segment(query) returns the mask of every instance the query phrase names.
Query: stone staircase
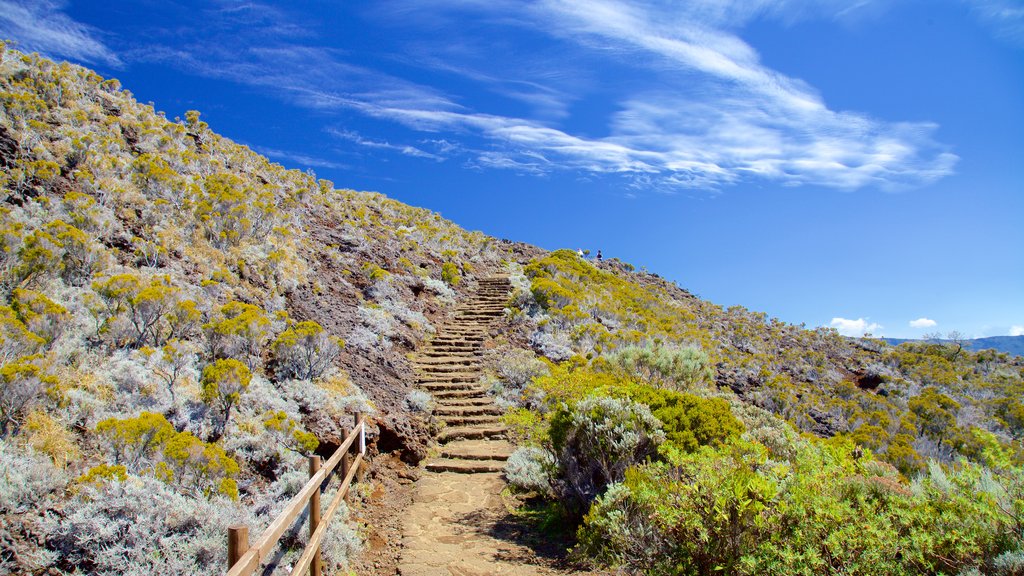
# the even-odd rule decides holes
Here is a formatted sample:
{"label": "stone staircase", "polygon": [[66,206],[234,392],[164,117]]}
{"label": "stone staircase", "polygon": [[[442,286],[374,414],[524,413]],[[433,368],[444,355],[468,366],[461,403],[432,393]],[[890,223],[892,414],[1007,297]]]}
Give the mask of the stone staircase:
{"label": "stone staircase", "polygon": [[500,472],[514,447],[505,440],[506,430],[500,419],[501,412],[478,382],[481,371],[481,355],[483,342],[487,338],[490,324],[503,313],[510,289],[508,278],[499,276],[480,280],[474,298],[458,307],[452,319],[440,326],[434,339],[419,352],[414,362],[419,387],[433,395],[435,405],[434,416],[446,425],[437,439],[441,447],[440,456],[425,463],[427,471],[473,473]]}

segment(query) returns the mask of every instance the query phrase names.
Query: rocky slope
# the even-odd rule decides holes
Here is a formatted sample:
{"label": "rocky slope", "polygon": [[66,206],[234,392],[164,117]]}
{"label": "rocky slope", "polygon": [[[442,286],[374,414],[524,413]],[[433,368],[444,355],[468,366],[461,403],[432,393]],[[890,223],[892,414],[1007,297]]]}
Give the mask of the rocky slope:
{"label": "rocky slope", "polygon": [[[368,550],[358,568],[385,571],[395,563],[393,519],[409,501],[408,484],[431,451],[431,437],[448,418],[452,436],[460,422],[499,424],[515,439],[528,444],[551,417],[552,399],[577,400],[608,382],[619,365],[642,366],[644,350],[686,360],[685,379],[657,383],[722,399],[752,422],[779,415],[756,441],[787,446],[797,430],[856,442],[912,477],[929,459],[1021,460],[1019,441],[1024,428],[1024,364],[999,353],[954,350],[942,344],[887,345],[882,341],[847,339],[828,329],[805,330],[738,307],[721,309],[658,277],[613,260],[599,263],[466,231],[437,215],[375,194],[339,189],[312,174],[286,169],[215,133],[194,111],[172,121],[93,71],[0,47],[0,386],[0,573],[197,573],[222,564],[224,526],[241,521],[260,531],[303,482],[303,455],[333,451],[353,410],[373,414],[370,473],[349,523],[338,522],[324,547],[332,567],[349,566],[361,545]],[[495,315],[497,342],[481,356],[482,370],[462,378],[474,402],[444,404],[434,415],[420,409],[431,400],[416,395],[417,373],[449,371],[465,340],[437,334],[486,276],[510,275],[514,291],[505,311],[495,299],[482,313]],[[286,539],[284,565],[305,538],[300,529]],[[658,380],[649,365],[641,376]]]}

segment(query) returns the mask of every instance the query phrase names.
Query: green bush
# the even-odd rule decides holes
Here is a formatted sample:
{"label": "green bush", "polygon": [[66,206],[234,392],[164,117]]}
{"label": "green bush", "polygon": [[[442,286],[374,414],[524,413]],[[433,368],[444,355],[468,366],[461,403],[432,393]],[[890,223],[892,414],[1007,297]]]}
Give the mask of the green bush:
{"label": "green bush", "polygon": [[557,477],[553,483],[553,490],[572,515],[580,516],[593,500],[600,495],[609,484],[622,480],[628,468],[653,456],[658,446],[664,439],[660,424],[646,406],[628,400],[603,397],[588,397],[571,408],[564,407],[553,415],[550,426],[550,440],[558,471]]}
{"label": "green bush", "polygon": [[641,385],[627,385],[607,389],[603,392],[615,397],[627,398],[635,402],[648,406],[651,412],[661,423],[667,441],[676,447],[691,453],[700,446],[715,445],[737,436],[743,432],[743,425],[732,413],[728,402],[720,398],[707,399],[688,394]]}
{"label": "green bush", "polygon": [[80,482],[95,482],[105,478],[124,477],[126,470],[148,474],[186,491],[207,496],[221,494],[237,500],[238,490],[234,478],[240,470],[238,464],[218,445],[201,441],[189,432],[178,432],[162,415],[150,412],[144,412],[137,417],[124,419],[109,418],[98,423],[96,432],[102,444],[113,456],[113,466],[100,465],[81,477]]}
{"label": "green bush", "polygon": [[895,468],[867,457],[853,458],[852,443],[808,443],[788,462],[773,461],[762,445],[736,440],[716,448],[706,447],[692,454],[679,454],[669,463],[644,465],[628,471],[622,484],[612,488],[594,504],[579,532],[580,551],[607,564],[621,564],[652,574],[736,575],[773,574],[835,574],[870,575],[951,574],[989,566],[1000,555],[1020,548],[1021,481],[995,477],[984,469],[967,463],[947,472],[933,462],[929,473],[910,485],[903,484]]}
{"label": "green bush", "polygon": [[707,354],[697,347],[689,346],[674,346],[648,343],[642,346],[629,346],[622,348],[606,357],[610,363],[624,370],[630,375],[652,385],[684,390],[712,382],[713,371]]}
{"label": "green bush", "polygon": [[461,279],[458,266],[451,262],[446,262],[442,265],[441,274],[441,279],[447,284],[451,286],[456,286],[460,283]]}

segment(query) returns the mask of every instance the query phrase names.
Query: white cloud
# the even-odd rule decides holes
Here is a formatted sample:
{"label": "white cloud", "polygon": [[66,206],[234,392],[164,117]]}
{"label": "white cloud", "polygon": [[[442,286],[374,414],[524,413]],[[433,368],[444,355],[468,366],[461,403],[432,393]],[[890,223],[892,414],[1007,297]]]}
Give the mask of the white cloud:
{"label": "white cloud", "polygon": [[933,320],[928,318],[923,317],[909,322],[909,326],[913,328],[926,328],[935,327],[937,324],[937,322]]}
{"label": "white cloud", "polygon": [[[347,62],[345,52],[309,44],[280,13],[271,22],[258,20],[229,35],[218,19],[239,15],[208,12],[198,21],[195,42],[181,51],[153,47],[137,52],[140,57],[160,60],[201,74],[256,86],[311,109],[353,111],[423,132],[445,132],[472,166],[545,174],[557,171],[620,175],[649,189],[718,188],[746,180],[766,180],[788,185],[817,185],[849,190],[870,186],[885,188],[922,185],[951,174],[958,159],[932,138],[937,126],[927,122],[885,122],[859,112],[832,110],[812,86],[761,64],[759,53],[738,35],[744,24],[759,16],[791,20],[813,16],[844,18],[850,4],[836,0],[782,0],[654,2],[542,0],[528,4],[504,0],[406,0],[382,4],[386,23],[400,22],[448,45],[441,57],[425,52],[414,64],[436,69],[429,79],[458,73],[465,81],[526,105],[520,117],[490,100],[473,107],[459,103],[476,98],[450,92],[464,82],[447,82],[439,88]],[[464,25],[442,25],[449,15],[488,21],[497,41],[485,43],[492,51],[520,40],[508,31],[525,28],[554,42],[565,55],[558,61],[579,63],[546,74],[526,69],[522,79],[481,72],[481,55],[467,56]],[[568,104],[588,101],[594,92],[613,99],[612,109],[581,127]],[[437,155],[414,147],[362,136],[353,144],[437,160]],[[579,82],[578,74],[600,75],[606,66],[586,66],[596,61],[611,62],[642,80],[620,84],[601,77]],[[506,57],[489,52],[484,67]]]}
{"label": "white cloud", "polygon": [[364,138],[356,132],[347,130],[332,129],[327,129],[328,133],[340,139],[358,144],[358,145],[370,148],[396,151],[407,156],[423,158],[439,161],[443,161],[445,158],[439,155],[428,152],[410,145],[400,145],[394,144],[384,141],[377,141]]}
{"label": "white cloud", "polygon": [[868,333],[875,334],[884,327],[876,323],[869,323],[866,318],[850,319],[836,317],[831,320],[830,326],[835,327],[840,334],[847,336],[859,337]]}
{"label": "white cloud", "polygon": [[993,29],[997,37],[1010,41],[1019,45],[1024,45],[1024,5],[1018,0],[963,0],[981,21]]}
{"label": "white cloud", "polygon": [[303,167],[339,169],[349,169],[350,166],[330,160],[315,157],[295,152],[260,146],[251,146],[255,151],[266,156],[272,160],[281,159],[296,163]]}
{"label": "white cloud", "polygon": [[1009,336],[1024,336],[1024,325],[1015,325],[1010,327]]}
{"label": "white cloud", "polygon": [[120,66],[121,62],[118,56],[97,37],[97,30],[73,20],[63,13],[65,2],[46,0],[27,2],[16,0],[0,0],[0,38],[8,38],[16,40],[19,48],[25,51],[37,51],[48,56],[69,58],[74,60]]}

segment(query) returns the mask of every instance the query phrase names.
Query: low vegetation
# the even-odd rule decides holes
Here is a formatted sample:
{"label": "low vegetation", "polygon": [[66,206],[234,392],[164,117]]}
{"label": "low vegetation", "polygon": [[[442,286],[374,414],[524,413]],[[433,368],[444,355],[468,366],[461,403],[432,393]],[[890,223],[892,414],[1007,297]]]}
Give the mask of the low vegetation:
{"label": "low vegetation", "polygon": [[[171,121],[150,105],[139,103],[115,81],[74,65],[23,54],[0,42],[0,523],[0,573],[207,574],[224,567],[225,526],[244,520],[257,535],[306,480],[306,458],[326,442],[337,442],[353,410],[370,411],[363,372],[351,376],[345,367],[362,360],[399,365],[405,351],[434,330],[424,312],[441,313],[459,297],[457,287],[479,269],[498,267],[502,255],[489,237],[461,229],[433,213],[400,204],[377,194],[341,190],[310,172],[288,170],[213,132],[195,110]],[[333,524],[324,549],[329,570],[345,568],[359,544],[358,526],[342,521]],[[303,545],[302,526],[286,538],[279,562],[287,565]],[[310,306],[308,299],[334,297],[332,306]]]}
{"label": "low vegetation", "polygon": [[[613,261],[597,265],[564,250],[539,257],[525,267],[512,316],[547,366],[516,385],[505,419],[523,445],[509,461],[506,475],[513,485],[549,499],[546,524],[577,526],[579,557],[632,572],[650,574],[1017,574],[1024,570],[1024,470],[1014,409],[1024,373],[1020,359],[989,351],[973,353],[948,344],[904,344],[894,348],[872,339],[846,339],[829,329],[805,330],[735,308],[724,310],[654,277]],[[532,360],[506,355],[489,371],[501,391]]]}

